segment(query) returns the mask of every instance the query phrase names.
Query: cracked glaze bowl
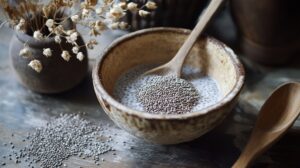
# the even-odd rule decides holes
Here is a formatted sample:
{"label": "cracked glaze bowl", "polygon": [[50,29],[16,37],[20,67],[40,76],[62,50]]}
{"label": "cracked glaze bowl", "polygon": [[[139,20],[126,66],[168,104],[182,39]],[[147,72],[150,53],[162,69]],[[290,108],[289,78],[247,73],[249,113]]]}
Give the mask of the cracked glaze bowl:
{"label": "cracked glaze bowl", "polygon": [[193,140],[208,132],[221,123],[236,104],[239,94],[244,83],[244,70],[242,65],[233,51],[220,41],[210,37],[199,38],[185,62],[189,66],[200,68],[202,72],[211,77],[217,82],[221,93],[221,97],[219,101],[212,105],[199,111],[189,113],[168,115],[154,114],[147,113],[135,110],[121,104],[112,96],[115,83],[121,74],[134,67],[141,64],[160,64],[169,61],[176,53],[189,34],[191,30],[174,28],[153,28],[142,30],[128,34],[114,41],[102,54],[93,71],[93,79],[94,89],[100,104],[106,113],[119,127],[136,136],[151,142],[161,144],[175,144]]}

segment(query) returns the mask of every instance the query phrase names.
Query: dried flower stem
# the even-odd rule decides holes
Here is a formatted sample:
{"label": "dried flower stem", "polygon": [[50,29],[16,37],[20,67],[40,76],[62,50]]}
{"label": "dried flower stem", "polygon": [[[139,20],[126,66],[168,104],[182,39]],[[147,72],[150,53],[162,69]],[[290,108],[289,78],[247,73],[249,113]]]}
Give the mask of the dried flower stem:
{"label": "dried flower stem", "polygon": [[[149,15],[150,11],[142,10],[146,8],[152,10],[156,8],[156,4],[154,2],[150,1],[138,8],[137,4],[132,2],[128,3],[124,0],[119,1],[113,0],[102,0],[101,3],[96,0],[86,0],[82,2],[78,0],[50,0],[47,4],[43,4],[41,0],[36,1],[24,0],[18,0],[18,4],[9,4],[7,0],[0,0],[0,6],[6,14],[7,22],[1,23],[0,27],[8,22],[11,27],[18,31],[21,31],[30,35],[37,40],[42,40],[50,38],[54,38],[54,41],[60,45],[58,45],[62,52],[61,57],[67,62],[71,57],[70,53],[77,54],[76,57],[81,62],[85,57],[82,52],[78,52],[80,48],[85,47],[92,50],[99,43],[93,39],[89,40],[86,44],[78,46],[77,42],[79,34],[73,26],[66,29],[67,21],[71,21],[74,23],[79,24],[89,29],[89,34],[92,36],[97,36],[101,34],[101,32],[108,28],[115,29],[128,29],[128,24],[124,22],[120,22],[120,19],[126,15],[125,11],[131,11],[128,6],[131,6],[133,12],[138,12],[139,15],[143,17]],[[30,66],[39,73],[42,69],[42,65],[40,61],[33,58],[31,55],[30,47],[24,45],[24,50],[19,54],[28,59],[34,59]],[[68,43],[73,45],[72,51],[66,51],[62,46],[61,42]],[[48,57],[52,55],[51,49],[46,47],[44,55]],[[65,41],[61,41],[63,37]],[[67,13],[69,9],[71,11]]]}

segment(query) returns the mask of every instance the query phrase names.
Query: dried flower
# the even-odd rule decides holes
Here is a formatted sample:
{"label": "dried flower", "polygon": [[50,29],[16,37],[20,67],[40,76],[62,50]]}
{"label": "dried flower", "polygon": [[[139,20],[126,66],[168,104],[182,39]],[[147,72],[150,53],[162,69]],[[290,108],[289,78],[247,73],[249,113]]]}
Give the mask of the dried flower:
{"label": "dried flower", "polygon": [[95,29],[98,31],[102,31],[106,29],[104,28],[106,28],[104,23],[100,20],[99,20],[97,21],[96,21],[95,25]]}
{"label": "dried flower", "polygon": [[64,50],[61,55],[61,56],[64,60],[68,62],[70,60],[71,56],[68,51]]}
{"label": "dried flower", "polygon": [[90,30],[89,35],[92,36],[97,36],[101,34],[94,28]]}
{"label": "dried flower", "polygon": [[150,13],[150,12],[143,10],[139,10],[138,14],[142,17],[145,17],[149,15]]}
{"label": "dried flower", "polygon": [[93,39],[89,41],[86,45],[88,49],[94,49],[94,46],[98,44],[98,42],[94,39]]}
{"label": "dried flower", "polygon": [[53,28],[49,28],[47,29],[51,32],[53,32],[54,29]]}
{"label": "dried flower", "polygon": [[54,32],[56,35],[60,35],[64,33],[64,29],[62,25],[59,25],[54,28]]}
{"label": "dried flower", "polygon": [[70,38],[72,42],[76,42],[77,40],[78,35],[80,35],[76,32],[73,32],[70,36]]}
{"label": "dried flower", "polygon": [[85,3],[89,5],[90,6],[95,6],[97,4],[98,0],[85,0]]}
{"label": "dried flower", "polygon": [[118,5],[119,7],[125,10],[127,7],[127,6],[126,2],[120,2]]}
{"label": "dried flower", "polygon": [[53,19],[48,19],[45,24],[48,28],[52,28],[53,27],[55,22],[54,21]]}
{"label": "dried flower", "polygon": [[75,23],[77,23],[79,20],[79,15],[73,15],[72,17],[71,15],[71,20]]}
{"label": "dried flower", "polygon": [[118,6],[114,6],[110,11],[109,13],[111,17],[115,20],[117,20],[123,17],[125,14],[122,8]]}
{"label": "dried flower", "polygon": [[[8,18],[8,22],[15,30],[30,34],[33,30],[33,38],[37,40],[43,40],[47,38],[54,38],[55,43],[61,44],[61,43],[66,41],[72,45],[72,50],[63,48],[63,45],[59,45],[62,49],[61,56],[64,60],[69,61],[72,55],[69,54],[76,54],[77,59],[81,61],[84,59],[84,54],[79,51],[82,44],[77,44],[79,34],[75,28],[68,29],[65,23],[70,20],[74,23],[82,25],[89,28],[89,33],[91,36],[95,36],[99,35],[108,28],[113,29],[126,29],[130,26],[127,23],[119,20],[129,11],[136,12],[141,16],[144,17],[150,14],[149,11],[157,8],[156,3],[150,0],[139,8],[137,3],[125,1],[126,0],[104,0],[100,2],[97,0],[58,0],[40,1],[18,0],[18,3],[10,5],[6,0],[0,0],[0,11],[4,11],[4,17]],[[32,59],[32,53],[29,47],[25,45],[19,54],[23,57]],[[42,64],[38,60],[34,60],[28,65],[38,72],[40,72],[42,68]],[[96,40],[91,40],[84,44],[89,49],[93,49],[98,44]],[[51,49],[46,47],[43,51],[42,54],[47,57],[51,57],[53,54]],[[80,2],[80,6],[76,5]],[[69,12],[63,12],[65,11],[71,11]]]}
{"label": "dried flower", "polygon": [[69,36],[76,31],[73,29],[72,30],[68,30],[64,33]]}
{"label": "dried flower", "polygon": [[24,25],[26,21],[25,21],[22,17],[19,22],[19,24],[20,24]]}
{"label": "dried flower", "polygon": [[43,55],[47,57],[51,57],[52,55],[52,50],[50,48],[47,48],[43,49]]}
{"label": "dried flower", "polygon": [[68,36],[66,37],[65,37],[68,43],[73,44],[74,42],[74,40],[73,42],[69,36]]}
{"label": "dried flower", "polygon": [[19,55],[25,58],[28,58],[32,56],[32,53],[30,49],[26,46],[24,48],[20,50]]}
{"label": "dried flower", "polygon": [[104,3],[108,5],[112,3],[114,0],[104,0]]}
{"label": "dried flower", "polygon": [[155,10],[157,7],[156,3],[152,1],[148,1],[145,5],[147,8],[151,10]]}
{"label": "dried flower", "polygon": [[50,14],[50,10],[52,10],[48,7],[50,6],[43,6],[42,9],[44,16],[48,18]]}
{"label": "dried flower", "polygon": [[97,8],[95,11],[97,15],[101,15],[103,13],[103,9],[101,8]]}
{"label": "dried flower", "polygon": [[55,42],[60,44],[61,43],[61,39],[59,35],[56,35],[54,38]]}
{"label": "dried flower", "polygon": [[122,21],[122,22],[119,23],[119,28],[123,30],[127,29],[128,27],[128,23]]}
{"label": "dried flower", "polygon": [[82,11],[82,17],[85,18],[89,16],[90,12],[88,9],[84,8]]}
{"label": "dried flower", "polygon": [[88,24],[90,28],[93,28],[95,26],[96,22],[92,21],[91,20]]}
{"label": "dried flower", "polygon": [[78,35],[78,33],[74,30],[69,30],[64,34],[69,35],[65,37],[68,43],[73,44],[74,44],[75,46]]}
{"label": "dried flower", "polygon": [[76,54],[79,52],[79,47],[78,46],[74,46],[72,49],[72,51],[75,55]]}
{"label": "dried flower", "polygon": [[33,37],[37,40],[43,40],[44,38],[43,39],[43,34],[38,30],[36,31],[34,31]]}
{"label": "dried flower", "polygon": [[16,25],[15,29],[18,31],[26,31],[24,30],[25,28],[25,20],[24,19],[20,19],[19,23]]}
{"label": "dried flower", "polygon": [[85,57],[82,52],[79,52],[76,57],[79,61],[82,61],[84,58]]}
{"label": "dried flower", "polygon": [[42,66],[41,62],[38,60],[35,59],[31,61],[30,62],[28,65],[29,66],[34,70],[39,73],[41,72],[43,67]]}
{"label": "dried flower", "polygon": [[118,29],[119,26],[119,22],[114,22],[110,24],[109,27],[109,28],[113,30]]}
{"label": "dried flower", "polygon": [[18,26],[17,24],[15,28],[17,31],[21,31],[24,30],[22,26],[18,24]]}
{"label": "dried flower", "polygon": [[131,2],[127,4],[127,9],[131,11],[135,11],[139,8],[136,7],[139,6],[135,3],[133,2]]}

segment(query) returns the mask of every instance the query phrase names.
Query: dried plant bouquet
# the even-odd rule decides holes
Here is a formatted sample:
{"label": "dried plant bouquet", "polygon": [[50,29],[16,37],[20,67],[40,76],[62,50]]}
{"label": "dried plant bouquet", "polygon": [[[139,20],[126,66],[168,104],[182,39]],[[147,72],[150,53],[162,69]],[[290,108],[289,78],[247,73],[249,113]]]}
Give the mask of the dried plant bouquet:
{"label": "dried plant bouquet", "polygon": [[[60,45],[61,55],[62,59],[68,62],[74,53],[79,61],[81,61],[86,57],[83,52],[80,52],[80,48],[85,47],[92,50],[98,43],[94,38],[107,29],[127,29],[130,25],[120,20],[125,16],[126,12],[135,12],[142,17],[149,15],[152,10],[156,9],[156,2],[150,1],[140,7],[135,3],[126,1],[106,0],[86,0],[82,2],[78,0],[50,0],[46,1],[38,0],[17,0],[13,1],[5,0],[0,0],[0,5],[1,5],[4,18],[2,18],[3,24],[7,24],[15,30],[32,36],[35,40],[40,41],[46,40],[51,38],[54,39],[55,43],[60,44],[63,40],[73,45],[72,52],[65,49]],[[26,59],[30,59],[28,66],[37,72],[41,72],[43,69],[43,65],[41,61],[33,57],[31,49],[30,48],[25,41],[24,48],[20,50],[19,55]],[[91,38],[83,46],[76,43],[79,34],[78,30],[74,26],[70,28],[66,27],[67,22],[79,24],[87,28]],[[46,57],[53,57],[53,49],[49,48],[43,48],[43,55]]]}

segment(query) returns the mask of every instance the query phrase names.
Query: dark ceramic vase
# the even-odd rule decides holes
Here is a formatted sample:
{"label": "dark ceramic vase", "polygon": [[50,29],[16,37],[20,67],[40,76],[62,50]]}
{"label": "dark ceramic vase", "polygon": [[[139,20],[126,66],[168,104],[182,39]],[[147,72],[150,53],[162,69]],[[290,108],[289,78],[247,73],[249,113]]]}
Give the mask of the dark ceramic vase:
{"label": "dark ceramic vase", "polygon": [[[146,17],[147,18],[142,18],[135,13],[128,13],[125,18],[126,22],[128,22],[131,26],[131,31],[147,28],[154,27],[174,27],[187,28],[192,29],[194,26],[200,14],[204,8],[208,0],[154,0],[157,4],[158,8],[156,10],[152,11],[151,15]],[[141,6],[149,0],[133,0],[131,1],[137,3]]]}
{"label": "dark ceramic vase", "polygon": [[273,65],[277,65],[287,63],[294,56],[298,56],[300,52],[300,11],[298,8],[300,3],[298,1],[288,0],[231,0],[231,5],[232,13],[238,29],[241,33],[240,46],[243,53],[254,61],[264,64]]}
{"label": "dark ceramic vase", "polygon": [[[55,43],[54,38],[50,38],[42,41],[38,41],[31,36],[20,32],[16,32],[11,41],[10,46],[10,56],[13,68],[15,71],[21,83],[28,88],[36,92],[49,94],[52,93],[59,93],[68,90],[72,88],[81,82],[87,73],[88,65],[87,50],[84,46],[79,50],[86,56],[82,61],[76,60],[76,55],[72,53],[72,45],[67,43],[62,39],[61,45],[63,49],[68,51],[72,56],[68,62],[64,60],[61,56],[62,51],[59,44]],[[24,43],[26,42],[28,46],[32,53],[33,58],[38,60],[42,62],[43,67],[42,71],[38,73],[28,66],[29,62],[33,59],[24,58],[19,55],[20,50],[24,48]],[[50,48],[52,51],[52,57],[45,57],[43,54],[43,48]],[[77,43],[79,45],[84,45],[84,42],[81,36],[78,36]]]}

